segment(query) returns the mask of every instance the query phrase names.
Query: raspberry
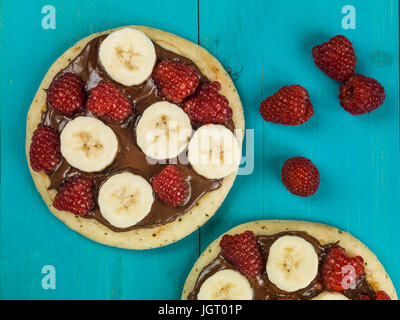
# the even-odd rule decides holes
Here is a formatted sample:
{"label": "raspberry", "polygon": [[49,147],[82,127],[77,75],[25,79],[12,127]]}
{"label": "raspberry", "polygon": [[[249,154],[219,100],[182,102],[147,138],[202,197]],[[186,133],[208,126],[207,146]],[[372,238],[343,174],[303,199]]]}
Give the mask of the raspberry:
{"label": "raspberry", "polygon": [[95,87],[91,90],[91,94],[87,102],[87,107],[95,116],[103,117],[107,120],[115,121],[120,122],[124,120],[129,117],[132,113],[132,107],[130,102],[121,89],[109,82],[102,81]]}
{"label": "raspberry", "polygon": [[231,263],[243,274],[250,277],[254,277],[262,273],[264,263],[261,251],[256,241],[252,231],[245,231],[244,233],[233,235],[224,235],[220,241],[221,253],[224,258]]}
{"label": "raspberry", "polygon": [[[376,299],[374,300],[391,300],[390,296],[385,292],[384,291],[380,291],[376,293]],[[363,294],[359,296],[359,300],[371,300],[368,295]]]}
{"label": "raspberry", "polygon": [[374,300],[391,300],[390,296],[385,292],[384,291],[380,291],[376,293],[376,299]]}
{"label": "raspberry", "polygon": [[85,85],[84,81],[73,73],[67,73],[56,78],[51,84],[47,91],[47,104],[58,111],[64,114],[71,115],[76,112],[83,110],[86,97],[85,94]]}
{"label": "raspberry", "polygon": [[351,41],[342,35],[337,35],[329,40],[329,41],[313,48],[312,53],[316,66],[327,75],[333,79],[341,82],[345,81],[354,74],[357,59],[355,55],[355,52]]}
{"label": "raspberry", "polygon": [[295,157],[287,160],[284,164],[281,171],[281,177],[282,181],[285,186],[291,193],[299,196],[306,197],[313,195],[317,191],[319,186],[320,178],[319,172],[316,166],[309,159],[302,157]]}
{"label": "raspberry", "polygon": [[154,191],[162,202],[172,207],[177,207],[182,205],[186,199],[188,194],[188,184],[180,170],[176,166],[172,165],[168,165],[161,171],[159,175],[154,177],[151,181],[152,186]]}
{"label": "raspberry", "polygon": [[211,83],[202,83],[194,95],[185,101],[184,106],[184,111],[188,114],[190,119],[195,122],[206,123],[223,123],[232,118],[232,110],[229,106],[229,102],[227,98],[219,93],[221,86],[219,82],[216,81]]}
{"label": "raspberry", "polygon": [[70,212],[76,215],[82,216],[87,214],[94,209],[93,182],[91,179],[83,177],[77,176],[79,177],[74,177],[66,181],[60,188],[54,200],[53,205],[56,209]]}
{"label": "raspberry", "polygon": [[306,122],[313,116],[313,107],[309,99],[308,91],[300,85],[292,85],[290,86],[285,86],[280,89],[270,97],[266,98],[261,104],[260,108],[260,112],[264,120],[280,124],[296,126]]}
{"label": "raspberry", "polygon": [[347,111],[353,115],[361,115],[373,111],[382,105],[385,99],[385,91],[378,81],[374,79],[366,77],[363,75],[354,75],[346,82],[341,85],[339,89],[339,97],[341,106]]}
{"label": "raspberry", "polygon": [[164,60],[157,64],[153,72],[152,76],[158,89],[165,95],[166,99],[175,103],[180,103],[187,97],[193,94],[196,90],[199,84],[200,76],[194,67],[190,65],[175,61],[168,60]]}
{"label": "raspberry", "polygon": [[62,156],[60,150],[60,139],[59,135],[57,131],[49,127],[38,127],[34,132],[32,138],[29,155],[30,155],[30,163],[33,170],[38,172],[42,170],[49,172],[55,169],[62,159]]}
{"label": "raspberry", "polygon": [[339,246],[335,246],[328,251],[321,269],[321,276],[324,286],[328,289],[340,292],[354,287],[358,279],[364,272],[363,258],[359,256],[353,257],[349,257],[345,255],[345,250]]}

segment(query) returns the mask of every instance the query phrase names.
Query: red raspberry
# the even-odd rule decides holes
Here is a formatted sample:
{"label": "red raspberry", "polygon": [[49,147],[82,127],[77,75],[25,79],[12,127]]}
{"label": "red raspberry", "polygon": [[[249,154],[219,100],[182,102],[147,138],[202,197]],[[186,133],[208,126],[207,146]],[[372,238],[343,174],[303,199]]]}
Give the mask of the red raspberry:
{"label": "red raspberry", "polygon": [[333,79],[341,82],[345,81],[354,74],[357,58],[356,58],[354,49],[351,41],[342,35],[337,35],[329,40],[329,41],[313,48],[312,53],[315,63],[319,69]]}
{"label": "red raspberry", "polygon": [[262,273],[264,263],[261,251],[256,241],[252,231],[245,231],[244,233],[233,235],[224,235],[220,241],[221,253],[224,258],[231,263],[243,274],[250,277],[254,277]]}
{"label": "red raspberry", "polygon": [[182,205],[186,199],[188,194],[188,184],[184,176],[181,172],[176,166],[172,165],[168,165],[161,171],[159,175],[154,177],[151,181],[152,186],[154,191],[162,202],[172,207],[177,207]]}
{"label": "red raspberry", "polygon": [[295,157],[287,160],[284,164],[281,171],[281,177],[282,181],[285,186],[291,193],[299,196],[306,197],[313,195],[317,191],[319,186],[320,178],[319,172],[316,166],[309,159],[302,157]]}
{"label": "red raspberry", "polygon": [[[376,299],[374,300],[391,300],[390,296],[385,292],[384,291],[380,291],[376,293]],[[359,296],[359,300],[371,300],[367,295],[363,294]]]}
{"label": "red raspberry", "polygon": [[196,93],[184,102],[184,111],[188,114],[190,119],[195,122],[208,123],[223,123],[232,118],[232,110],[229,106],[229,100],[225,97],[217,92],[221,90],[221,86],[219,82],[216,81],[208,84],[202,83]]}
{"label": "red raspberry", "polygon": [[270,97],[266,98],[261,104],[260,108],[260,112],[264,120],[280,124],[296,126],[306,122],[313,116],[313,107],[309,99],[308,91],[300,85],[292,85],[290,86],[285,86],[280,89]]}
{"label": "red raspberry", "polygon": [[376,299],[374,300],[391,300],[390,296],[385,292],[384,291],[380,291],[376,293]]}
{"label": "red raspberry", "polygon": [[341,292],[355,286],[358,279],[364,272],[363,258],[359,256],[349,257],[345,255],[345,250],[339,246],[335,246],[328,251],[321,269],[321,277],[324,286],[328,289]]}
{"label": "red raspberry", "polygon": [[62,159],[62,156],[60,150],[60,139],[59,135],[57,131],[49,127],[39,127],[34,131],[31,142],[29,156],[30,154],[30,163],[33,170],[38,172],[42,170],[49,172],[55,169]]}
{"label": "red raspberry", "polygon": [[132,113],[132,107],[130,102],[121,89],[109,82],[103,81],[91,90],[91,94],[87,102],[87,107],[95,116],[103,117],[108,120],[120,122],[124,120],[129,117]]}
{"label": "red raspberry", "polygon": [[85,94],[85,84],[83,80],[76,75],[72,73],[66,73],[56,78],[51,84],[47,91],[47,104],[53,108],[64,114],[71,115],[76,112],[83,110],[86,97]]}
{"label": "red raspberry", "polygon": [[165,95],[166,99],[175,103],[180,103],[187,97],[193,94],[196,90],[199,84],[200,75],[193,66],[176,61],[164,60],[157,64],[153,72],[152,76],[158,89]]}
{"label": "red raspberry", "polygon": [[76,215],[82,216],[87,214],[94,209],[93,182],[91,179],[83,177],[77,176],[79,177],[74,177],[66,181],[60,188],[54,200],[53,205],[56,209],[70,212]]}
{"label": "red raspberry", "polygon": [[381,86],[379,82],[374,79],[366,77],[363,75],[354,75],[346,82],[341,85],[339,89],[339,97],[341,106],[347,111],[353,115],[361,115],[373,111],[382,105],[385,99],[385,89]]}

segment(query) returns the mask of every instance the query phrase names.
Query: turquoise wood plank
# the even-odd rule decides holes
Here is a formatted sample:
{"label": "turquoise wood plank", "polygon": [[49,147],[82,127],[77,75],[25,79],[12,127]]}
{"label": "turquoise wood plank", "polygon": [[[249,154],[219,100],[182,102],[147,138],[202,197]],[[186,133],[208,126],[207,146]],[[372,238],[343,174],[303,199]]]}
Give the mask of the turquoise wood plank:
{"label": "turquoise wood plank", "polygon": [[[215,1],[205,0],[200,2],[200,44],[208,49],[221,60],[226,69],[232,68],[232,75],[242,99],[245,111],[246,127],[255,130],[255,170],[251,176],[239,176],[233,188],[218,213],[201,231],[201,246],[202,250],[219,235],[238,224],[257,219],[301,219],[331,224],[349,231],[366,243],[377,255],[385,266],[398,290],[400,289],[400,254],[397,248],[400,243],[398,229],[400,224],[399,137],[399,102],[398,1],[353,0],[349,1],[284,1],[254,1],[245,6],[239,1]],[[310,48],[339,33],[348,36],[354,43],[358,59],[357,71],[378,79],[386,88],[387,98],[383,107],[368,115],[354,117],[345,112],[337,102],[338,84],[323,74],[314,66]],[[286,127],[264,122],[258,112],[260,102],[283,85],[299,83],[307,88],[314,106],[315,115],[307,124],[297,127]],[[305,199],[291,195],[280,182],[280,169],[286,159],[299,155],[311,158],[321,171],[320,189],[315,196]],[[355,30],[343,30],[341,21],[344,16],[341,12],[344,5],[354,5],[357,21]]]}
{"label": "turquoise wood plank", "polygon": [[[197,1],[69,1],[28,1],[22,7],[14,1],[1,1],[1,66],[1,104],[2,108],[1,135],[1,204],[0,227],[0,299],[179,299],[186,275],[191,267],[189,263],[175,263],[179,261],[195,261],[198,249],[198,233],[193,234],[177,244],[151,251],[139,252],[117,249],[97,244],[75,233],[66,227],[47,210],[34,186],[26,164],[24,148],[25,140],[25,119],[30,104],[41,81],[51,64],[66,50],[78,40],[92,33],[127,24],[142,24],[164,29],[197,42]],[[41,8],[47,4],[52,4],[56,9],[56,30],[43,30],[41,26]],[[45,265],[53,265],[56,270],[56,290],[44,290],[41,285],[42,277],[41,269]]]}

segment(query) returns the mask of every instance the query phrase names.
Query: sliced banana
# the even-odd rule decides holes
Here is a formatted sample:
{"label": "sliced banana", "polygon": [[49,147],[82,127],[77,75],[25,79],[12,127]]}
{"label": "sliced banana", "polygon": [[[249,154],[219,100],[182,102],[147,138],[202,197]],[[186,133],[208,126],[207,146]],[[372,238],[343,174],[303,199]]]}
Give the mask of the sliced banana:
{"label": "sliced banana", "polygon": [[116,31],[107,36],[102,42],[99,49],[99,58],[102,65],[112,79],[126,86],[138,85],[144,82],[151,74],[156,61],[155,47],[151,40],[141,31],[131,28],[125,28]]}
{"label": "sliced banana", "polygon": [[211,179],[219,179],[227,176],[237,171],[240,163],[241,156],[239,146],[237,140],[231,131],[225,127],[221,125],[208,124],[201,127],[195,132],[188,146],[188,160],[195,171],[206,178]]}
{"label": "sliced banana", "polygon": [[311,299],[312,300],[349,300],[347,297],[342,294],[337,292],[332,292],[326,291],[319,294],[319,295]]}
{"label": "sliced banana", "polygon": [[217,272],[204,281],[199,291],[197,296],[198,300],[252,300],[254,295],[253,291],[247,278],[237,271],[226,269]]}
{"label": "sliced banana", "polygon": [[139,222],[150,212],[154,199],[151,185],[142,177],[129,172],[124,172],[113,175],[104,182],[100,188],[98,198],[98,202],[101,214],[111,225],[120,228],[126,228],[134,225]]}
{"label": "sliced banana", "polygon": [[102,170],[112,163],[118,151],[119,146],[117,137],[112,129],[96,118],[79,116],[66,124],[60,136],[61,146],[61,152],[63,156],[70,165],[80,170],[87,172],[97,172]]}
{"label": "sliced banana", "polygon": [[317,275],[319,262],[317,253],[311,243],[300,237],[294,236],[283,236],[279,238],[271,245],[266,265],[266,269],[269,280],[280,289],[287,292],[293,292],[308,286]]}
{"label": "sliced banana", "polygon": [[145,110],[137,125],[136,130],[137,144],[147,156],[158,160],[175,158],[187,147],[192,133],[192,129],[190,120],[186,113],[178,106],[169,102],[164,101],[153,104]]}

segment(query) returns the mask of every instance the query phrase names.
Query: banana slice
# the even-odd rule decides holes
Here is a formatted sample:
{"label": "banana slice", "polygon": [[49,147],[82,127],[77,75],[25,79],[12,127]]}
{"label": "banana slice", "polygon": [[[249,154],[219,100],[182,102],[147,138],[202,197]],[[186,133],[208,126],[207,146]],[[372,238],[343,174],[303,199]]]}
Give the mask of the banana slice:
{"label": "banana slice", "polygon": [[145,110],[137,125],[136,130],[137,143],[144,153],[150,157],[158,160],[175,158],[187,147],[192,133],[192,129],[190,120],[186,113],[178,106],[169,102],[164,101],[155,103]]}
{"label": "banana slice", "polygon": [[103,217],[112,225],[119,228],[126,228],[136,224],[144,218],[149,212],[154,201],[153,193],[151,185],[142,177],[129,172],[123,172],[112,176],[105,181],[100,188],[98,199],[99,208]]}
{"label": "banana slice", "polygon": [[142,32],[138,30],[130,28],[125,28],[114,32],[107,36],[101,44],[99,50],[99,58],[102,65],[112,79],[126,86],[138,85],[144,82],[151,74],[156,61],[155,47],[151,40]]}
{"label": "banana slice", "polygon": [[317,254],[312,244],[300,237],[294,236],[282,236],[275,241],[270,248],[266,266],[266,269],[269,280],[278,287],[278,288],[287,292],[293,292],[308,286],[317,275],[319,262]]}
{"label": "banana slice", "polygon": [[195,171],[206,178],[211,179],[219,179],[227,176],[237,171],[240,163],[241,155],[237,140],[231,131],[225,127],[221,125],[208,124],[201,127],[195,132],[188,146],[188,160]]}
{"label": "banana slice", "polygon": [[226,269],[217,272],[213,275],[206,279],[202,285],[197,296],[199,300],[252,300],[254,295],[253,291],[247,278],[238,272],[230,269]]}
{"label": "banana slice", "polygon": [[66,124],[60,136],[61,146],[61,152],[63,156],[70,165],[80,170],[87,172],[97,172],[102,170],[112,163],[118,151],[119,146],[117,137],[112,129],[96,118],[79,116]]}
{"label": "banana slice", "polygon": [[312,300],[349,300],[347,297],[340,293],[336,292],[330,292],[326,291],[319,294],[319,295],[311,299]]}

